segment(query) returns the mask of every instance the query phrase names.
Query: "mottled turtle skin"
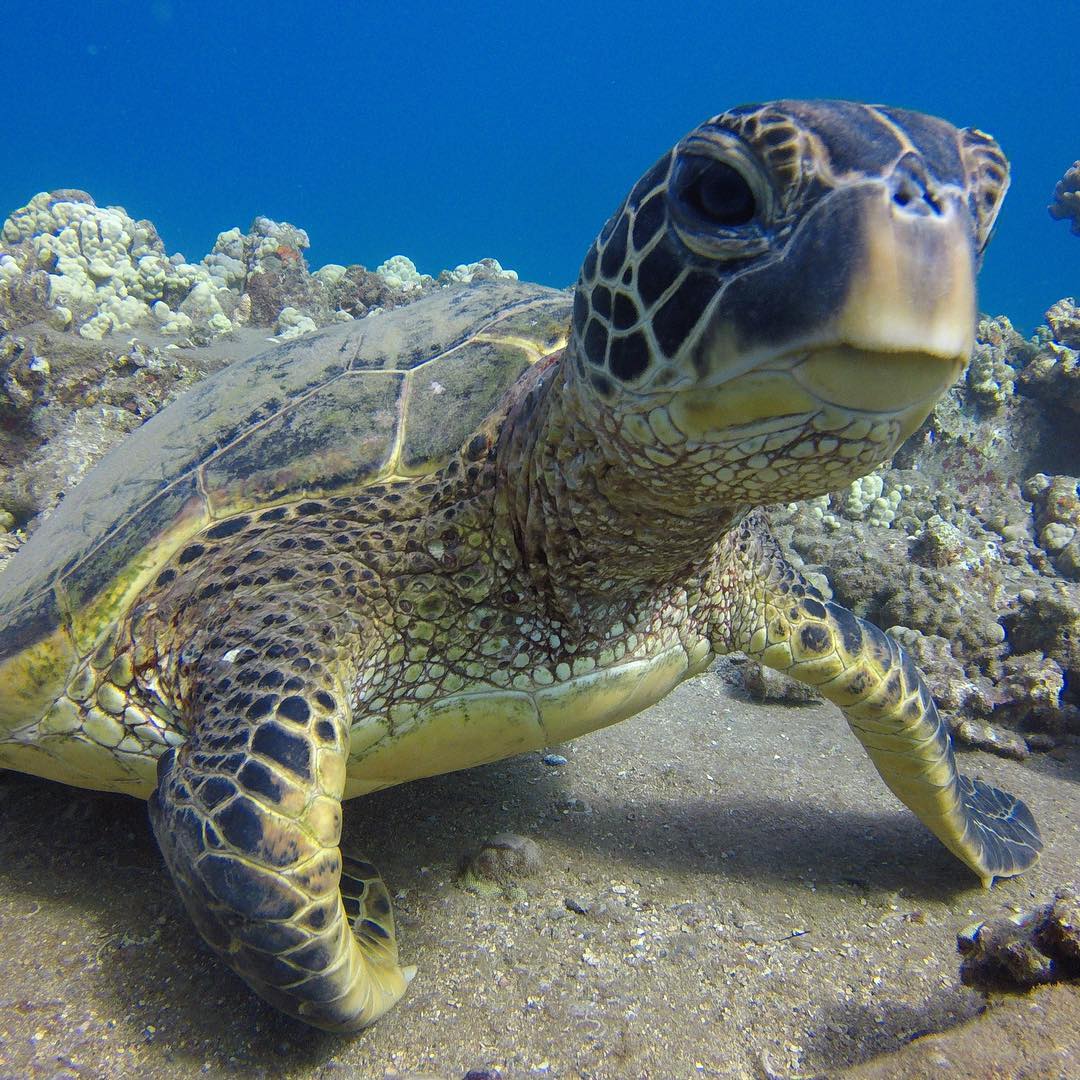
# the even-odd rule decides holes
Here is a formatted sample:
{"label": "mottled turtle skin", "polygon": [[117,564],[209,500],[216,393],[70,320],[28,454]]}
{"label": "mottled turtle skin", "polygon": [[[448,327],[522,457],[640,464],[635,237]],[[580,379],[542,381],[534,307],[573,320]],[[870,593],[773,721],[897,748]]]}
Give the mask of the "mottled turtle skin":
{"label": "mottled turtle skin", "polygon": [[1020,872],[1038,857],[1039,831],[1023,802],[958,774],[949,740],[918,670],[888,635],[824,598],[782,559],[758,506],[836,491],[889,457],[961,371],[973,344],[975,272],[1007,185],[1007,162],[989,136],[903,110],[821,101],[738,107],[695,128],[640,179],[588,250],[574,295],[507,281],[441,290],[407,307],[334,328],[229,367],[147,423],[67,497],[0,577],[0,764],[73,784],[149,796],[152,826],[188,910],[207,943],[261,995],[291,1015],[328,1030],[357,1030],[400,998],[413,971],[399,966],[388,893],[371,866],[340,854],[341,799],[563,741],[638,712],[723,653],[740,650],[811,685],[839,706],[888,785],[983,883]]}

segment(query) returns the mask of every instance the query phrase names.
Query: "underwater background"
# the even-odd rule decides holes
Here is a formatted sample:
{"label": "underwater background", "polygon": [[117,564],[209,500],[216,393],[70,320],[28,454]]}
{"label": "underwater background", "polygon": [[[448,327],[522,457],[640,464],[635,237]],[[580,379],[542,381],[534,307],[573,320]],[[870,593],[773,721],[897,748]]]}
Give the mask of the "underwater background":
{"label": "underwater background", "polygon": [[4,166],[0,171],[0,206],[6,214],[41,190],[79,188],[156,224],[168,249],[196,261],[210,250],[218,233],[261,214],[301,226],[311,237],[310,262],[375,265],[401,251],[426,272],[492,255],[526,279],[563,287],[573,281],[586,246],[636,177],[675,140],[703,119],[737,103],[783,97],[848,97],[919,109],[993,133],[1013,162],[1013,182],[981,280],[981,307],[1031,331],[1053,300],[1077,292],[1080,243],[1045,211],[1057,179],[1080,154],[1080,4],[1040,1],[1018,6],[964,2],[855,5],[825,0],[812,4],[586,4],[182,3],[177,0],[100,0],[96,2],[4,5],[2,33],[21,60],[9,60],[3,119]]}
{"label": "underwater background", "polygon": [[[192,387],[283,342],[298,363],[375,312],[418,330],[405,306],[506,276],[490,255],[528,280],[565,287],[594,235],[640,173],[698,121],[742,101],[832,95],[918,108],[995,134],[1013,162],[1013,183],[983,275],[976,347],[964,373],[891,460],[839,490],[768,512],[787,558],[827,598],[887,631],[919,667],[967,772],[1023,797],[1043,829],[1043,858],[1022,876],[983,890],[915,819],[894,805],[838,715],[805,686],[740,657],[726,658],[636,719],[556,749],[377,792],[345,811],[345,850],[376,858],[393,892],[405,960],[420,970],[400,1008],[347,1043],[282,1020],[221,968],[200,941],[163,866],[141,803],[122,796],[67,788],[0,767],[0,1077],[285,1078],[644,1080],[651,1078],[1080,1076],[1080,312],[1080,237],[1046,212],[1057,181],[1080,153],[1080,4],[837,4],[316,4],[26,1],[0,7],[6,81],[0,134],[0,567],[107,454],[138,472],[124,438]],[[541,870],[488,897],[468,892],[458,873],[466,859],[526,840],[541,851]]]}

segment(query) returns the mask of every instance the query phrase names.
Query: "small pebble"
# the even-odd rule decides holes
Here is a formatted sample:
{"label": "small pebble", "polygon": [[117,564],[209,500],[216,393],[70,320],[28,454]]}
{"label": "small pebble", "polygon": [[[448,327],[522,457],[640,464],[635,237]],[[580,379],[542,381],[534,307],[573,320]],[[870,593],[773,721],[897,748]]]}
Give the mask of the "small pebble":
{"label": "small pebble", "polygon": [[568,760],[564,755],[553,753],[548,753],[543,758],[543,764],[553,767],[559,767],[567,765]]}

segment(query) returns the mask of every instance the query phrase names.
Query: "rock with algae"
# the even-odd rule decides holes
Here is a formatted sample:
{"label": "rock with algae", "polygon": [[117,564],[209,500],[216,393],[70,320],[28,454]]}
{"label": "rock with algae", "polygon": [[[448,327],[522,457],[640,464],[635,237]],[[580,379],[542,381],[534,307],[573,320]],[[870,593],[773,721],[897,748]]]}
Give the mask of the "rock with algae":
{"label": "rock with algae", "polygon": [[1050,476],[1038,472],[1026,481],[1022,489],[1024,497],[1033,504],[1039,546],[1052,558],[1058,572],[1073,580],[1080,580],[1080,478],[1062,475]]}
{"label": "rock with algae", "polygon": [[535,841],[517,834],[505,832],[491,837],[481,848],[466,859],[462,867],[461,882],[466,889],[484,895],[504,895],[512,899],[519,899],[520,886],[516,885],[519,878],[535,875],[541,864],[541,852]]}
{"label": "rock with algae", "polygon": [[778,671],[768,668],[753,660],[749,660],[741,667],[741,679],[744,689],[757,701],[772,701],[790,704],[798,704],[821,701],[821,695],[811,686],[793,679]]}
{"label": "rock with algae", "polygon": [[957,936],[957,946],[962,958],[960,973],[963,983],[987,989],[1023,989],[1060,980],[1080,978],[1080,900],[1075,884],[1057,890],[1050,902],[1026,913],[1012,913],[965,927]]}
{"label": "rock with algae", "polygon": [[1075,413],[1080,412],[1080,309],[1073,298],[1065,298],[1053,305],[1046,313],[1046,325],[1040,329],[1041,344],[1030,362],[1021,372],[1018,382],[1022,391],[1039,399],[1052,409],[1068,409]]}
{"label": "rock with algae", "polygon": [[1045,313],[1046,325],[1051,336],[1050,340],[1073,349],[1080,349],[1080,308],[1073,297],[1066,297],[1053,304]]}
{"label": "rock with algae", "polygon": [[990,409],[999,409],[1014,394],[1016,376],[1036,350],[1014,329],[1008,317],[1001,316],[994,318],[982,317],[979,322],[975,346],[965,374],[967,390],[975,402]]}
{"label": "rock with algae", "polygon": [[1071,230],[1073,234],[1080,235],[1080,161],[1076,161],[1064,174],[1055,186],[1053,200],[1048,208],[1051,217],[1057,220],[1066,220],[1071,222]]}

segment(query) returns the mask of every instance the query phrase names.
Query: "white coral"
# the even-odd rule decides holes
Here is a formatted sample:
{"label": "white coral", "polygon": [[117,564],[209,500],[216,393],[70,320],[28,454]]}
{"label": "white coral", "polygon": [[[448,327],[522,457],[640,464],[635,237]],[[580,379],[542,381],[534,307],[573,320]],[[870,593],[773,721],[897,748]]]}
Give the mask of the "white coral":
{"label": "white coral", "polygon": [[395,255],[381,264],[376,268],[375,273],[380,276],[389,288],[404,292],[410,292],[417,291],[433,281],[432,276],[420,274],[412,260],[403,255]]}
{"label": "white coral", "polygon": [[290,306],[285,306],[278,316],[276,328],[277,332],[277,340],[282,341],[291,340],[312,332],[318,328],[315,322],[308,316],[301,314],[298,309]]}
{"label": "white coral", "polygon": [[439,280],[441,284],[458,283],[470,283],[476,278],[483,280],[497,279],[518,280],[518,275],[516,271],[503,268],[497,259],[491,258],[485,258],[476,262],[461,264],[452,269],[444,270],[439,274]]}
{"label": "white coral", "polygon": [[307,232],[286,222],[277,222],[263,216],[255,218],[248,233],[244,234],[236,227],[219,233],[211,252],[202,259],[202,266],[219,286],[237,292],[243,292],[247,280],[251,275],[262,272],[271,258],[280,261],[296,260],[311,245]]}
{"label": "white coral", "polygon": [[839,500],[839,508],[845,517],[854,521],[865,520],[868,525],[887,529],[895,519],[904,494],[911,490],[906,484],[887,489],[885,479],[880,473],[875,472],[854,481],[848,490]]}
{"label": "white coral", "polygon": [[83,192],[44,193],[34,196],[27,205],[12,213],[3,225],[2,238],[7,245],[27,244],[35,265],[23,267],[11,253],[0,254],[0,271],[5,275],[39,268],[48,272],[50,306],[67,311],[67,319],[84,338],[99,339],[107,333],[157,321],[171,332],[180,332],[193,326],[190,317],[179,311],[166,320],[156,309],[167,297],[186,297],[199,286],[205,286],[197,305],[220,330],[224,316],[219,303],[215,308],[206,298],[206,290],[220,289],[205,267],[191,265],[181,256],[169,257],[151,225],[133,220],[122,207],[98,207]]}

